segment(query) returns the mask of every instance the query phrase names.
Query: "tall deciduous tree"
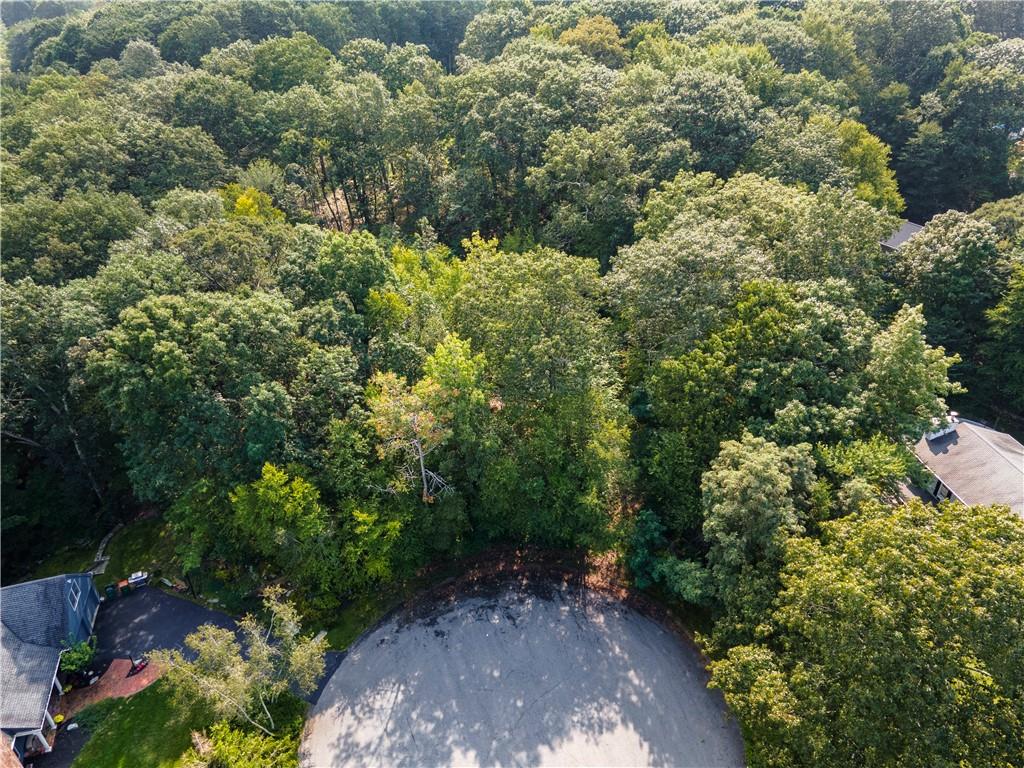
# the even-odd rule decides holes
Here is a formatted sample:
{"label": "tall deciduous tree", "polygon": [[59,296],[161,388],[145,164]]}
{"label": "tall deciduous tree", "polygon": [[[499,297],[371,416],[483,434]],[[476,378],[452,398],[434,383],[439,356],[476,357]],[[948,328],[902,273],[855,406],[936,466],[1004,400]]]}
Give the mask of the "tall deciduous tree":
{"label": "tall deciduous tree", "polygon": [[41,195],[28,197],[17,203],[5,205],[2,225],[5,254],[4,278],[12,282],[22,277],[31,277],[41,283],[60,284],[74,278],[89,276],[105,262],[112,242],[128,237],[145,220],[142,209],[131,195],[91,191],[82,192],[72,191],[59,201]]}
{"label": "tall deciduous tree", "polygon": [[1007,290],[997,305],[986,312],[989,321],[988,338],[983,349],[985,356],[985,365],[982,372],[995,388],[1006,396],[1008,403],[1019,412],[1024,412],[1024,265],[1018,263],[1009,282]]}
{"label": "tall deciduous tree", "polygon": [[719,643],[726,638],[734,644],[760,622],[779,587],[778,576],[786,543],[791,537],[803,535],[815,475],[811,447],[805,443],[782,447],[746,432],[739,441],[723,441],[717,456],[702,477],[703,536],[708,546],[707,559],[717,598],[724,609],[716,624],[715,635]]}
{"label": "tall deciduous tree", "polygon": [[825,524],[823,539],[792,538],[786,546],[781,577],[783,588],[770,618],[762,625],[758,642],[734,647],[712,664],[712,685],[721,688],[743,727],[750,762],[765,766],[880,764],[927,766],[953,761],[978,765],[1013,765],[1024,751],[1024,710],[1018,693],[1024,683],[1024,644],[1019,627],[1024,610],[1024,524],[1006,508],[964,507],[947,501],[935,508],[916,501],[897,507],[877,505],[871,510]]}
{"label": "tall deciduous tree", "polygon": [[996,232],[988,223],[951,210],[934,218],[899,250],[897,272],[907,302],[922,304],[928,323],[927,335],[931,343],[940,344],[959,354],[973,367],[986,324],[985,311],[995,305],[1008,277],[1009,264],[999,250]]}
{"label": "tall deciduous tree", "polygon": [[263,606],[269,617],[269,627],[263,625],[251,614],[239,621],[239,633],[211,624],[204,625],[186,638],[185,644],[197,658],[189,661],[179,649],[164,649],[153,654],[153,661],[164,668],[165,679],[173,686],[187,695],[206,702],[216,712],[224,717],[248,724],[270,735],[277,727],[269,706],[292,686],[305,695],[312,692],[324,671],[325,640],[302,636],[299,614],[293,605],[286,601],[280,587],[268,587],[264,592]]}
{"label": "tall deciduous tree", "polygon": [[547,210],[548,221],[541,231],[546,243],[570,253],[598,258],[603,269],[607,269],[609,260],[617,247],[629,241],[632,234],[632,223],[639,209],[640,176],[633,171],[634,149],[620,132],[608,128],[592,133],[576,126],[568,132],[554,132],[548,139],[542,165],[530,170],[527,181]]}
{"label": "tall deciduous tree", "polygon": [[946,377],[953,360],[926,343],[920,310],[904,309],[888,328],[882,328],[856,308],[848,289],[834,283],[824,288],[757,282],[746,285],[723,325],[683,355],[663,360],[652,370],[646,385],[650,398],[648,457],[649,489],[662,504],[671,528],[680,534],[699,524],[699,478],[717,453],[720,440],[738,438],[744,428],[784,445],[802,442],[832,441],[881,432],[894,439],[916,438],[932,418],[945,413],[944,396],[955,389]]}
{"label": "tall deciduous tree", "polygon": [[256,552],[263,561],[275,564],[279,571],[303,592],[327,593],[339,583],[336,564],[326,553],[336,551],[327,511],[321,504],[317,488],[301,476],[290,476],[288,472],[269,463],[264,465],[260,478],[249,484],[238,486],[230,495],[234,528],[238,536],[235,543]]}
{"label": "tall deciduous tree", "polygon": [[259,293],[246,297],[193,293],[185,295],[148,298],[122,314],[120,323],[97,341],[87,360],[87,378],[96,385],[115,429],[123,436],[122,449],[134,488],[139,498],[173,500],[202,479],[209,479],[223,494],[242,481],[254,478],[264,463],[284,459],[288,439],[293,433],[292,400],[280,382],[290,382],[307,343],[300,338],[290,303],[281,298]]}
{"label": "tall deciduous tree", "polygon": [[450,437],[450,427],[439,419],[427,406],[415,391],[410,391],[405,381],[391,373],[377,373],[371,381],[367,401],[371,414],[370,420],[381,441],[379,449],[382,459],[397,460],[397,484],[391,489],[397,492],[411,487],[418,489],[423,503],[430,503],[449,490],[449,482],[430,466],[431,461],[428,457]]}
{"label": "tall deciduous tree", "polygon": [[626,423],[621,405],[614,399],[618,383],[608,360],[608,322],[599,315],[601,288],[596,265],[543,248],[523,254],[497,252],[495,243],[477,239],[471,243],[467,281],[456,297],[458,332],[485,355],[495,421],[495,458],[487,464],[481,484],[480,522],[489,537],[505,535],[555,543],[597,541],[607,532],[609,508],[615,504],[627,471],[625,464]]}
{"label": "tall deciduous tree", "polygon": [[656,96],[656,110],[660,120],[677,134],[687,139],[697,154],[696,167],[725,176],[733,171],[757,137],[757,119],[758,100],[747,92],[741,80],[731,75],[717,73],[698,68],[687,68],[679,71],[668,86]]}

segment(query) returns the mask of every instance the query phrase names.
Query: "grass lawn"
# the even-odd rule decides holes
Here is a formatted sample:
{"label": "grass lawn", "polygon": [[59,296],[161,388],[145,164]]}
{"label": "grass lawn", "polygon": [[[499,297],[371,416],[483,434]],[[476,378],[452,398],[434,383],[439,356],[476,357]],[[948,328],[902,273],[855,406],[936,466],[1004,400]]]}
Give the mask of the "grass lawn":
{"label": "grass lawn", "polygon": [[127,525],[114,536],[108,544],[106,553],[110,558],[105,573],[97,577],[96,581],[100,589],[107,584],[126,578],[133,572],[142,570],[147,571],[152,575],[157,572],[169,578],[178,577],[177,569],[174,565],[174,544],[164,522],[158,518],[147,518]]}
{"label": "grass lawn", "polygon": [[94,562],[94,558],[98,545],[98,541],[82,545],[78,545],[64,548],[52,554],[35,568],[32,573],[26,580],[39,579],[67,573],[81,572],[91,567]]}
{"label": "grass lawn", "polygon": [[72,768],[174,768],[191,744],[191,731],[207,728],[213,721],[212,715],[202,707],[175,701],[168,687],[159,681],[127,699],[107,700],[83,711],[76,719],[94,729],[90,738],[74,762]]}
{"label": "grass lawn", "polygon": [[[155,518],[148,518],[128,524],[113,537],[106,548],[106,553],[110,558],[105,573],[96,577],[97,586],[101,590],[109,583],[115,583],[136,571],[145,570],[152,574],[158,571],[169,578],[181,577],[174,563],[174,543],[162,520]],[[88,543],[64,548],[54,553],[35,568],[31,575],[32,580],[66,573],[79,572],[92,567],[99,540]]]}

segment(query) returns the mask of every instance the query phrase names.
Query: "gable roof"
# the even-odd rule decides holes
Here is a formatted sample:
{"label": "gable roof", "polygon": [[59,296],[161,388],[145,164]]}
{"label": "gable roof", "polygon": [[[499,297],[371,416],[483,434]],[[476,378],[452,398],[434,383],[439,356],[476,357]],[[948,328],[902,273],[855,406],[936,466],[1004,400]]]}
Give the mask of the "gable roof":
{"label": "gable roof", "polygon": [[942,483],[964,504],[1001,504],[1009,506],[1016,514],[1024,517],[1024,447],[1012,436],[977,423],[960,419],[952,431],[929,440],[923,437],[915,447],[915,454]]}
{"label": "gable roof", "polygon": [[0,588],[0,727],[9,730],[37,728],[41,726],[62,649],[69,632],[65,607],[65,584],[72,579],[89,575],[85,574],[66,574]]}
{"label": "gable roof", "polygon": [[888,239],[881,242],[882,246],[890,250],[897,250],[903,246],[912,236],[923,229],[924,226],[904,220],[896,231],[892,233]]}

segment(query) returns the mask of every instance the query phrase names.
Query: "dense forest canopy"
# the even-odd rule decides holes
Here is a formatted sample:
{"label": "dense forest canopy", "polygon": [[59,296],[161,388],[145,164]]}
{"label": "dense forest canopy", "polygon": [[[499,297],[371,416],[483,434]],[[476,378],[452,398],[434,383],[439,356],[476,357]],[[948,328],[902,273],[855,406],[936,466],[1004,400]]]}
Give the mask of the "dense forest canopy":
{"label": "dense forest canopy", "polygon": [[[53,545],[102,532],[145,508],[164,516],[185,573],[206,568],[291,586],[306,616],[324,617],[349,598],[434,563],[500,543],[617,551],[637,585],[711,613],[714,678],[745,725],[751,761],[761,765],[1016,765],[1024,751],[1024,533],[1006,511],[892,506],[914,462],[906,448],[956,399],[1019,431],[1024,403],[1024,2],[645,0],[374,2],[5,0],[2,97],[3,379],[3,578],[20,578]],[[926,226],[898,251],[880,247],[904,217]],[[923,677],[943,693],[941,708],[915,689]],[[891,686],[874,709],[858,698]],[[894,589],[909,572],[919,591]],[[851,666],[871,666],[852,684]],[[955,720],[963,738],[942,733]]]}

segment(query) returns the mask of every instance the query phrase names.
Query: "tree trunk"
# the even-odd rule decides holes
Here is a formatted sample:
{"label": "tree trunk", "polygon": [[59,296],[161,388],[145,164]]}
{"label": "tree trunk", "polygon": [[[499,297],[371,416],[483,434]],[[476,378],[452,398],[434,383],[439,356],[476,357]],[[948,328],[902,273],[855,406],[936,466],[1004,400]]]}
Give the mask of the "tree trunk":
{"label": "tree trunk", "polygon": [[320,189],[326,206],[334,222],[336,228],[343,231],[343,229],[339,214],[330,202],[334,194],[334,190],[329,197],[327,190],[327,173],[323,155],[321,153],[318,157],[320,172],[318,177]]}

